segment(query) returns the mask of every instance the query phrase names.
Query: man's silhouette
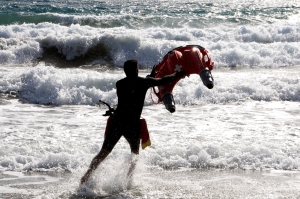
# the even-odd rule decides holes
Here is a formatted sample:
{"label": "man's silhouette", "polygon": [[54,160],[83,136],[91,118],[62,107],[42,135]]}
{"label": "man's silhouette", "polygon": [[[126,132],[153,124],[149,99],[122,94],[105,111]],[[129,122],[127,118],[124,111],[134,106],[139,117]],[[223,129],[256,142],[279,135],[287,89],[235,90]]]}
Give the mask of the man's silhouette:
{"label": "man's silhouette", "polygon": [[[116,109],[107,128],[108,132],[106,134],[101,150],[93,159],[86,173],[81,179],[81,184],[86,182],[92,173],[109,154],[122,136],[127,140],[131,148],[131,152],[137,155],[139,154],[140,136],[141,127],[140,126],[140,118],[142,111],[147,90],[151,87],[164,85],[172,82],[179,78],[183,78],[188,74],[184,72],[177,72],[171,75],[166,76],[162,78],[152,78],[154,71],[152,72],[150,76],[145,78],[138,76],[138,62],[135,60],[129,60],[124,63],[124,71],[127,76],[123,79],[119,80],[116,84],[118,100],[118,104]],[[132,162],[127,176],[130,177],[135,167],[136,162]]]}

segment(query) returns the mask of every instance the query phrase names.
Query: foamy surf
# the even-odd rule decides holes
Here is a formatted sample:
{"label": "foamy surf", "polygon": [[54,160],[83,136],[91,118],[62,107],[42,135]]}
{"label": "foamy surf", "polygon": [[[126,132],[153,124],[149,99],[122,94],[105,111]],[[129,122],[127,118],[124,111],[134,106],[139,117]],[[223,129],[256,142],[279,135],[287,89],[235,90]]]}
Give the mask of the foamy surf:
{"label": "foamy surf", "polygon": [[201,45],[208,49],[215,62],[215,68],[229,67],[246,68],[277,68],[281,66],[292,66],[300,64],[299,49],[300,34],[298,30],[299,25],[299,21],[280,21],[272,24],[252,26],[250,25],[244,25],[233,27],[222,25],[216,27],[200,28],[176,28],[154,27],[142,29],[128,29],[124,27],[109,28],[107,29],[97,28],[75,24],[68,26],[50,23],[12,25],[0,26],[1,44],[0,61],[1,64],[18,64],[44,61],[61,67],[66,66],[73,67],[103,63],[114,66],[122,66],[124,60],[133,58],[139,60],[140,65],[144,67],[151,67],[159,62],[168,51],[179,46],[188,44]]}

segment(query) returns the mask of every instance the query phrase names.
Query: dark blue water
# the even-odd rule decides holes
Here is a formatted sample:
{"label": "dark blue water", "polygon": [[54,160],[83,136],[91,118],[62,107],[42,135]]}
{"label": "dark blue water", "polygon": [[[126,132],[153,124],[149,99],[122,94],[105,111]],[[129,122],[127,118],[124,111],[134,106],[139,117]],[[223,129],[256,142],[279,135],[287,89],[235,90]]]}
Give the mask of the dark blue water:
{"label": "dark blue water", "polygon": [[[186,24],[190,21],[194,21],[193,25],[198,23],[204,25],[224,23],[235,24],[246,24],[271,23],[278,19],[285,19],[299,12],[299,4],[295,1],[278,2],[266,1],[259,2],[251,1],[244,2],[238,1],[227,2],[220,0],[212,3],[207,1],[166,1],[149,1],[145,2],[135,1],[102,1],[98,0],[90,1],[85,0],[81,1],[76,0],[72,1],[57,0],[53,1],[45,0],[39,0],[33,1],[32,0],[18,1],[4,0],[0,2],[0,24],[5,25],[16,23],[39,23],[43,22],[62,23],[59,17],[55,17],[58,13],[67,16],[111,16],[112,18],[117,15],[125,16],[130,20],[137,21],[139,27],[146,25],[139,21],[141,16],[150,18],[155,23],[151,23],[149,19],[143,22],[150,26],[164,25],[181,26],[173,22],[179,21]],[[102,22],[97,23],[89,22],[89,20],[84,20],[80,21],[70,21],[69,23],[74,22],[96,26],[103,26]],[[114,23],[111,27],[126,25],[125,21],[120,20],[120,23]],[[129,15],[133,18],[128,17]]]}

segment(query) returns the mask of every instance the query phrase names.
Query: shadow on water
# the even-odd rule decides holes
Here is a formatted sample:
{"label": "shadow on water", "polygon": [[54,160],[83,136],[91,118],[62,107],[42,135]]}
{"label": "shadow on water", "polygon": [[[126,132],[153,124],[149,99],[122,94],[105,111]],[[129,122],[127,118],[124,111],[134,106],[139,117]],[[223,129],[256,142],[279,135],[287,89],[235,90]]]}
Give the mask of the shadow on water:
{"label": "shadow on water", "polygon": [[105,46],[104,44],[100,43],[98,43],[98,44],[91,48],[85,53],[70,60],[67,59],[66,55],[65,55],[59,51],[62,51],[56,47],[52,46],[48,47],[45,47],[44,50],[42,57],[36,60],[36,62],[44,62],[47,64],[62,68],[74,68],[87,65],[97,65],[105,64],[106,66],[113,67],[113,65],[110,60],[112,60],[110,56],[109,51]]}

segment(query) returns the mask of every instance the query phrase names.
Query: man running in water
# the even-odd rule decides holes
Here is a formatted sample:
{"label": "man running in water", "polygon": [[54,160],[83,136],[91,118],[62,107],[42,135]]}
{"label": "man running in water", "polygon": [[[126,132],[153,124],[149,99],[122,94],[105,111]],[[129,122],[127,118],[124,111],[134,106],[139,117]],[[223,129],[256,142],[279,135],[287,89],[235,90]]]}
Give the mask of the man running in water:
{"label": "man running in water", "polygon": [[[92,173],[109,154],[122,136],[128,141],[131,149],[131,152],[137,155],[139,154],[140,136],[141,127],[140,126],[140,118],[142,111],[147,90],[151,87],[156,86],[164,85],[172,82],[179,78],[184,78],[188,74],[184,72],[177,72],[171,75],[166,76],[162,78],[151,78],[155,75],[153,70],[149,78],[138,77],[138,62],[135,60],[127,60],[124,64],[124,71],[127,76],[123,79],[119,80],[116,84],[118,100],[118,104],[113,116],[111,117],[111,121],[108,126],[108,131],[105,137],[101,150],[93,159],[86,173],[81,179],[81,184],[85,183],[88,180]],[[131,165],[127,176],[130,178],[137,162],[133,162]]]}

